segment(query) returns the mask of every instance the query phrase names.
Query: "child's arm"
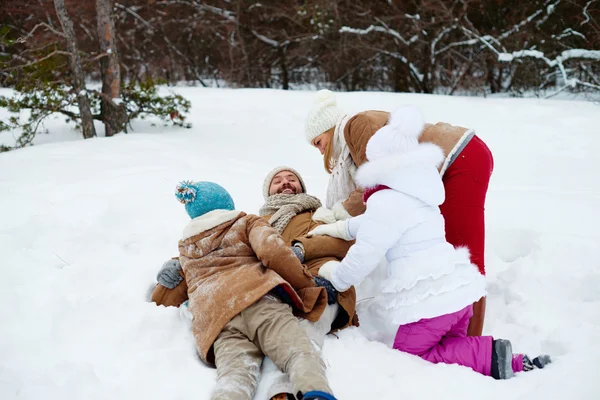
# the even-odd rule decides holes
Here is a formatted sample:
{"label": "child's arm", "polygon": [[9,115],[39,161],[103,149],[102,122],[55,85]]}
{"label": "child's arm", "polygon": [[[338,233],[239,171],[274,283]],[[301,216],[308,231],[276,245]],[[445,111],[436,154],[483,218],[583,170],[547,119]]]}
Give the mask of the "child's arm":
{"label": "child's arm", "polygon": [[352,239],[356,239],[358,231],[364,218],[364,214],[351,218],[346,220],[346,229],[349,235]]}
{"label": "child's arm", "polygon": [[158,273],[157,278],[158,283],[153,291],[151,301],[156,303],[158,305],[169,306],[173,306],[177,307],[188,299],[187,289],[188,289],[185,279],[185,275],[182,269],[178,259],[175,258],[166,262]]}
{"label": "child's arm", "polygon": [[286,244],[279,234],[262,218],[256,217],[253,221],[248,224],[248,236],[250,244],[257,256],[262,262],[264,266],[272,270],[278,274],[295,289],[301,289],[309,287],[316,287],[312,277],[298,259],[292,250]]}
{"label": "child's arm", "polygon": [[410,227],[406,222],[406,209],[411,207],[404,207],[403,203],[404,195],[390,190],[385,190],[373,194],[369,200],[367,210],[364,215],[358,218],[354,226],[351,221],[348,230],[356,230],[356,244],[349,250],[347,255],[340,264],[326,264],[320,269],[319,274],[330,281],[338,291],[345,291],[350,287],[358,284],[373,271],[389,249],[396,244],[404,232]]}
{"label": "child's arm", "polygon": [[350,218],[332,223],[318,226],[312,230],[307,235],[307,237],[322,236],[329,236],[349,241],[356,239],[357,232],[364,217],[364,214],[359,216]]}
{"label": "child's arm", "polygon": [[167,307],[171,306],[178,307],[188,299],[188,295],[187,291],[188,287],[185,278],[179,285],[172,289],[169,289],[158,283],[153,291],[151,301],[155,303],[160,306],[161,305]]}

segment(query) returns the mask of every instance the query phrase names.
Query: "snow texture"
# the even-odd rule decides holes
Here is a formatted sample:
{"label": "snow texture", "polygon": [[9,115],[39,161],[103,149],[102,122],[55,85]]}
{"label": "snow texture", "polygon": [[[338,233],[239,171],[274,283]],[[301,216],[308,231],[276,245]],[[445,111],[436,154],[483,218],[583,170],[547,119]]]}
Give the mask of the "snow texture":
{"label": "snow texture", "polygon": [[[320,154],[305,143],[302,127],[314,92],[180,88],[175,89],[193,102],[192,129],[166,128],[154,120],[134,121],[132,134],[86,140],[59,116],[44,125],[53,133],[38,135],[36,146],[0,155],[0,400],[157,399],[208,399],[215,384],[216,371],[202,364],[197,355],[189,324],[176,309],[159,307],[147,302],[147,294],[162,263],[177,253],[177,242],[190,219],[173,195],[173,188],[182,179],[217,181],[231,193],[240,210],[257,213],[264,200],[261,191],[264,177],[276,165],[291,165],[305,178],[309,193],[324,199],[327,181]],[[545,369],[519,374],[509,381],[495,381],[460,366],[432,364],[366,339],[361,328],[350,328],[326,339],[324,349],[330,383],[337,397],[344,400],[375,399],[599,399],[597,379],[600,354],[600,181],[598,177],[600,107],[592,102],[525,99],[493,99],[381,93],[340,93],[338,105],[351,113],[366,109],[392,110],[407,103],[419,106],[428,122],[444,121],[475,129],[495,155],[495,168],[487,201],[487,279],[489,295],[484,333],[512,340],[514,351],[535,355],[549,352],[555,361]],[[263,381],[255,398],[264,400],[267,388]],[[0,142],[14,144],[12,134],[2,134]]]}

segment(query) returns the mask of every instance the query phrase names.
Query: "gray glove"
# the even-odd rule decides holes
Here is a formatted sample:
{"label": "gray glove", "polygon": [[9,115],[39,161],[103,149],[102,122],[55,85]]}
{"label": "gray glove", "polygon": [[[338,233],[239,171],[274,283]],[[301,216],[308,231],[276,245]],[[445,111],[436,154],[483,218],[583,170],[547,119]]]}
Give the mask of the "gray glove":
{"label": "gray glove", "polygon": [[179,284],[184,278],[177,272],[182,269],[179,260],[171,259],[163,264],[161,269],[157,275],[157,282],[161,285],[169,289],[172,289],[179,285]]}

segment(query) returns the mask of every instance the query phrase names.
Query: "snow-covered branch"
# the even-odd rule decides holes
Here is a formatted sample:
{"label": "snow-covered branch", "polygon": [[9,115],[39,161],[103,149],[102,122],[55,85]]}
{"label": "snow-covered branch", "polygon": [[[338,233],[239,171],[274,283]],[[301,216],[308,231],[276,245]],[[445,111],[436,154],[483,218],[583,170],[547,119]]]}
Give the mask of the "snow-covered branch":
{"label": "snow-covered branch", "polygon": [[411,39],[407,40],[399,33],[395,30],[385,27],[372,25],[365,29],[361,29],[353,28],[346,26],[341,27],[339,30],[340,33],[349,33],[359,35],[366,35],[372,32],[377,32],[384,33],[388,34],[401,41],[405,45],[409,45],[418,39],[415,35]]}
{"label": "snow-covered branch", "polygon": [[269,38],[263,35],[258,33],[254,30],[251,30],[254,36],[263,42],[273,47],[279,47],[280,45],[281,44],[277,41]]}
{"label": "snow-covered branch", "polygon": [[168,0],[155,3],[157,5],[163,5],[165,6],[177,4],[178,5],[184,5],[191,6],[201,11],[207,11],[213,14],[218,15],[231,22],[237,22],[236,20],[235,13],[232,11],[217,7],[208,5],[196,0],[189,1],[181,0]]}
{"label": "snow-covered branch", "polygon": [[560,2],[560,0],[554,1],[556,2],[551,3],[551,0],[547,0],[544,5],[546,6],[546,13],[541,19],[536,22],[536,26],[539,26],[546,22],[546,21],[555,11],[557,7]]}
{"label": "snow-covered branch", "polygon": [[435,56],[440,53],[435,50],[438,42],[446,35],[450,32],[456,29],[459,26],[456,24],[453,25],[445,28],[432,40],[431,45],[431,55],[430,59],[431,65],[434,65],[435,61]]}
{"label": "snow-covered branch", "polygon": [[580,37],[585,40],[587,40],[587,38],[581,33],[572,29],[573,28],[566,28],[561,34],[551,36],[555,39],[559,40],[566,37],[571,36],[576,36]]}
{"label": "snow-covered branch", "polygon": [[[498,36],[497,40],[502,40],[507,38],[513,34],[520,31],[523,27],[531,22],[540,15],[544,13],[544,9],[539,9],[517,24],[511,29],[505,32]],[[546,14],[546,18],[553,13],[557,6],[561,0],[557,0],[552,3],[551,4],[551,0],[547,0],[544,5],[547,7],[545,8]],[[545,19],[541,22],[538,22],[538,25],[546,20]]]}
{"label": "snow-covered branch", "polygon": [[586,19],[579,24],[582,25],[589,23],[587,22],[590,22],[591,18],[588,12],[588,10],[589,6],[597,0],[589,0],[584,7],[583,11],[583,15],[584,15]]}
{"label": "snow-covered branch", "polygon": [[498,50],[495,49],[491,43],[492,42],[502,47],[501,43],[495,38],[494,37],[490,35],[480,36],[474,32],[468,29],[463,26],[460,26],[461,30],[469,35],[474,36],[476,36],[474,40],[482,42],[483,44],[484,45],[494,52],[498,54]]}
{"label": "snow-covered branch", "polygon": [[406,57],[400,54],[381,49],[376,49],[379,53],[384,54],[400,61],[408,65],[409,68],[416,79],[421,83],[424,81],[424,76],[414,64],[409,61]]}
{"label": "snow-covered branch", "polygon": [[[535,50],[523,50],[510,53],[500,53],[497,59],[501,62],[511,62],[516,59],[523,58],[536,58],[542,60],[551,68],[558,68],[562,76],[565,85],[559,90],[562,91],[568,88],[574,88],[577,86],[582,86],[598,90],[600,90],[600,86],[574,78],[568,76],[568,74],[564,66],[565,61],[573,59],[585,59],[597,61],[600,61],[600,50],[569,49],[564,51],[553,60],[545,56],[543,52]],[[560,93],[558,92],[553,95]]]}
{"label": "snow-covered branch", "polygon": [[258,39],[264,43],[274,48],[285,47],[293,43],[298,43],[309,40],[315,40],[320,39],[323,37],[319,35],[315,35],[301,36],[296,38],[288,39],[282,41],[278,41],[270,38],[255,31],[256,30],[251,30],[252,34]]}
{"label": "snow-covered branch", "polygon": [[570,59],[586,59],[600,61],[600,50],[570,49],[564,51],[553,60],[547,58],[543,52],[535,50],[522,50],[509,53],[498,53],[498,60],[502,62],[511,62],[515,59],[528,57],[541,59],[550,67],[555,67]]}

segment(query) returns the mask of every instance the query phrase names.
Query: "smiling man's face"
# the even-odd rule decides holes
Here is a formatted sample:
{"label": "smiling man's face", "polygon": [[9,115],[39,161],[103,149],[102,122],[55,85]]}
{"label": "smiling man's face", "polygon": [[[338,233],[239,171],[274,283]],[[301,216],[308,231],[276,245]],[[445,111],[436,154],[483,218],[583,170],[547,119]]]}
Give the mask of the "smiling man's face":
{"label": "smiling man's face", "polygon": [[281,171],[274,176],[271,182],[269,189],[269,195],[280,194],[298,194],[303,192],[302,187],[298,178],[295,174],[289,171]]}

